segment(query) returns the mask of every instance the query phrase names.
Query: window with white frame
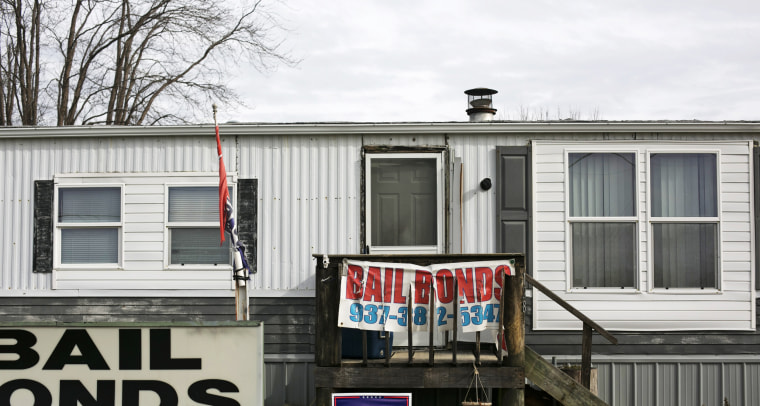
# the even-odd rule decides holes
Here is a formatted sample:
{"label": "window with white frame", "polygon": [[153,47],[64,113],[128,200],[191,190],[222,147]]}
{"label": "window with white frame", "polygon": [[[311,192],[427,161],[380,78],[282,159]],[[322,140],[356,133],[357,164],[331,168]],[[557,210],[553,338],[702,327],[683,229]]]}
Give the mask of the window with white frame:
{"label": "window with white frame", "polygon": [[[647,252],[651,276],[647,285],[651,289],[694,288],[720,289],[719,260],[719,229],[717,153],[633,152],[573,152],[568,152],[568,214],[572,288],[638,288],[638,252]],[[637,157],[639,153],[648,158],[647,186],[648,250],[636,240],[640,226],[636,205],[637,186]]]}
{"label": "window with white frame", "polygon": [[636,287],[636,246],[637,221],[636,216],[636,176],[635,153],[579,152],[570,152],[568,156],[569,219],[572,263],[572,288],[632,288]]}
{"label": "window with white frame", "polygon": [[[225,238],[225,242],[220,245],[219,213],[219,199],[218,186],[169,186],[168,191],[168,205],[167,224],[169,236],[169,265],[230,265],[230,249],[229,238]],[[229,192],[231,196],[233,192],[231,187]]]}
{"label": "window with white frame", "polygon": [[[753,225],[757,210],[753,203],[757,194],[757,155],[752,140],[726,140],[721,134],[686,136],[663,133],[646,139],[627,140],[588,135],[588,139],[537,140],[532,143],[533,225],[534,276],[574,306],[578,306],[613,329],[634,331],[739,330],[755,331],[757,325],[754,278],[756,238]],[[533,325],[536,330],[577,329],[580,325],[572,317],[556,311],[556,304],[544,295],[533,295]],[[619,253],[628,258],[634,287],[588,286],[595,270],[613,258],[613,265],[601,267],[607,273],[625,264],[614,257]],[[585,234],[581,223],[630,223],[632,237],[621,237],[593,229]],[[599,210],[581,205],[592,204]]]}
{"label": "window with white frame", "polygon": [[89,186],[85,187],[62,187],[58,188],[56,223],[57,240],[59,245],[57,263],[64,266],[75,265],[108,264],[117,265],[120,261],[120,238],[122,223],[122,190],[120,186]]}
{"label": "window with white frame", "polygon": [[719,255],[718,245],[719,235],[717,156],[711,153],[651,153],[650,158],[651,223],[654,288],[719,288],[719,275],[718,271]]}
{"label": "window with white frame", "polygon": [[442,153],[372,153],[366,155],[366,214],[368,218],[366,222],[366,240],[370,252],[439,253],[443,252],[444,239],[443,214],[444,209],[443,172]]}

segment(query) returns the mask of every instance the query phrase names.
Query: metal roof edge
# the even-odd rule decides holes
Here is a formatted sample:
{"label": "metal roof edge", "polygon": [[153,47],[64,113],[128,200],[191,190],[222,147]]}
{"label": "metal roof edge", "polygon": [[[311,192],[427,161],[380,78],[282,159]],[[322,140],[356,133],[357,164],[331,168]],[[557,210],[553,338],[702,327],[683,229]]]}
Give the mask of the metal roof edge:
{"label": "metal roof edge", "polygon": [[[220,135],[335,135],[368,134],[469,134],[550,133],[554,134],[603,133],[734,133],[738,132],[753,133],[760,133],[760,121],[572,121],[516,122],[492,121],[475,123],[467,122],[371,123],[268,123],[224,124],[220,125]],[[81,126],[59,127],[12,127],[0,128],[0,138],[42,138],[117,137],[184,136],[214,136],[214,124],[200,124],[179,126]]]}

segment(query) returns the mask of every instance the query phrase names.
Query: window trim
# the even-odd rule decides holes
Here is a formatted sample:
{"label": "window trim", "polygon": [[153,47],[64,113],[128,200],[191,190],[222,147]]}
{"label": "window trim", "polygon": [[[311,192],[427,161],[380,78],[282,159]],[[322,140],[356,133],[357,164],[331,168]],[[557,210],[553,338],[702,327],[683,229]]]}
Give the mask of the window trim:
{"label": "window trim", "polygon": [[[699,148],[688,148],[676,150],[672,149],[648,148],[641,152],[645,154],[647,179],[646,180],[646,210],[647,248],[648,275],[646,288],[648,293],[657,294],[722,294],[724,284],[723,261],[723,241],[722,234],[723,212],[722,206],[721,149]],[[717,217],[653,217],[652,212],[652,187],[651,176],[652,172],[651,159],[652,154],[715,154],[716,176],[716,203]],[[718,285],[716,288],[686,288],[682,287],[672,288],[655,287],[653,224],[664,224],[681,223],[690,224],[705,223],[716,224],[717,242],[716,248],[717,266],[716,272],[717,276],[716,281]]]}
{"label": "window trim", "polygon": [[[408,254],[437,254],[444,253],[446,241],[445,213],[446,201],[445,174],[445,150],[429,151],[425,150],[410,152],[373,152],[365,151],[364,158],[364,175],[362,180],[365,186],[364,206],[365,214],[365,243],[368,253],[379,254],[401,253]],[[434,158],[436,162],[436,176],[437,198],[436,217],[437,237],[436,245],[414,246],[372,246],[372,236],[371,215],[372,211],[371,198],[372,194],[371,183],[371,160],[376,159],[415,159],[417,158]]]}
{"label": "window trim", "polygon": [[[56,182],[54,186],[53,214],[54,230],[54,270],[89,270],[96,269],[117,270],[122,269],[124,257],[123,251],[125,195],[125,183],[60,183]],[[120,222],[74,223],[59,223],[59,193],[60,189],[72,189],[75,188],[119,188],[120,194]],[[88,228],[117,228],[118,243],[117,250],[117,254],[118,258],[116,263],[87,263],[63,264],[61,261],[62,251],[61,244],[62,240],[61,229],[86,229]]]}
{"label": "window trim", "polygon": [[[212,228],[219,229],[219,221],[215,220],[212,227],[212,222],[169,222],[169,189],[176,187],[210,187],[218,189],[219,183],[195,182],[168,182],[164,184],[164,239],[164,258],[163,260],[165,269],[170,271],[185,270],[232,270],[232,264],[172,264],[171,261],[171,228]],[[235,213],[237,213],[237,187],[236,176],[228,176],[228,187],[231,189],[230,198],[232,200]],[[229,236],[225,236],[225,240],[229,240]]]}
{"label": "window trim", "polygon": [[[643,293],[659,295],[665,294],[702,295],[723,294],[725,284],[723,268],[723,200],[721,196],[723,187],[722,174],[722,150],[713,146],[697,147],[673,144],[652,147],[648,146],[637,147],[626,143],[618,148],[584,143],[563,148],[564,197],[565,235],[566,293],[593,293],[638,294]],[[569,153],[634,153],[636,157],[635,181],[636,210],[636,275],[634,279],[637,284],[636,288],[580,288],[572,286],[572,240],[571,223],[581,221],[594,222],[598,217],[570,217]],[[675,223],[677,222],[690,223],[717,223],[717,288],[655,288],[653,237],[652,223]],[[716,181],[717,217],[652,217],[651,154],[712,154],[716,156]],[[605,221],[627,221],[628,217],[606,217]],[[646,233],[644,238],[642,232]]]}
{"label": "window trim", "polygon": [[[566,276],[566,293],[586,293],[590,292],[601,293],[624,293],[633,294],[641,292],[642,280],[642,274],[640,260],[641,243],[640,239],[641,225],[640,214],[641,210],[640,193],[641,176],[639,150],[634,148],[628,147],[616,149],[608,147],[596,148],[592,145],[580,145],[576,147],[565,148],[563,166],[565,198],[564,206],[565,224],[565,238]],[[633,154],[634,158],[633,202],[634,210],[632,216],[583,216],[571,217],[570,212],[570,170],[569,165],[570,159],[569,155],[575,153],[614,154]],[[582,222],[605,223],[634,223],[634,241],[635,247],[633,255],[635,260],[634,271],[634,287],[573,287],[573,253],[572,224]]]}

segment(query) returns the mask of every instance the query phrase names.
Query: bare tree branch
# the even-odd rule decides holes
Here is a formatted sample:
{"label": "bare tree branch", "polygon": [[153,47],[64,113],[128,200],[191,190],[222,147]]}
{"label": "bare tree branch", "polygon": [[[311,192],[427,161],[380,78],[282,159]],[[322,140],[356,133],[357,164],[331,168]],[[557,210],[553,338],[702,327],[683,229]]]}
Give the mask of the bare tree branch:
{"label": "bare tree branch", "polygon": [[2,49],[3,55],[0,59],[3,88],[4,124],[11,125],[14,117],[18,117],[23,125],[32,125],[37,123],[40,87],[41,16],[44,9],[44,5],[41,0],[1,0],[0,5],[0,13],[2,13],[3,31],[5,42]]}
{"label": "bare tree branch", "polygon": [[[257,0],[241,9],[225,3],[211,3],[204,0],[71,0],[54,2],[50,0],[0,0],[0,52],[0,125],[11,125],[15,117],[25,125],[40,124],[40,106],[55,105],[57,125],[92,123],[128,125],[187,122],[193,119],[198,107],[212,99],[219,103],[240,103],[237,93],[225,84],[227,69],[240,62],[264,72],[279,64],[293,65],[298,62],[281,50],[280,27],[275,17],[267,12],[263,0]],[[55,74],[45,78],[44,92],[40,92],[43,76],[41,55],[45,56],[47,65]],[[42,49],[45,44],[57,51],[57,57]]]}

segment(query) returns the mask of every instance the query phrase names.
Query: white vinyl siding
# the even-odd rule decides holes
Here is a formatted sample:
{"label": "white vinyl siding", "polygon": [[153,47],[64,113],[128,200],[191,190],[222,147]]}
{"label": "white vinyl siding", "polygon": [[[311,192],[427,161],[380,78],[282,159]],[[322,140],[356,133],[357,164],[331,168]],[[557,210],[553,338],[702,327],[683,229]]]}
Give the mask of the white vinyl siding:
{"label": "white vinyl siding", "polygon": [[[536,141],[533,148],[534,170],[534,276],[605,328],[613,330],[649,331],[666,330],[750,330],[755,328],[752,250],[751,161],[752,145],[748,142],[597,142],[581,142]],[[569,192],[566,160],[569,153],[578,151],[592,152],[633,151],[636,156],[636,211],[634,219],[638,225],[636,233],[636,288],[631,290],[616,288],[574,289],[572,285],[571,220],[569,216]],[[715,156],[717,167],[717,216],[689,218],[680,221],[714,224],[718,231],[716,283],[715,287],[676,287],[668,289],[656,288],[654,273],[653,225],[676,221],[671,217],[654,217],[650,210],[650,155],[655,154],[711,154]],[[557,305],[539,293],[534,294],[534,329],[579,329],[581,324]]]}
{"label": "white vinyl siding", "polygon": [[[152,290],[171,289],[192,290],[196,289],[211,290],[228,290],[232,288],[229,263],[219,264],[195,265],[191,268],[174,269],[168,266],[170,244],[167,217],[168,185],[186,184],[214,185],[218,180],[217,174],[165,173],[150,174],[121,174],[59,175],[54,178],[59,189],[73,186],[80,187],[96,185],[120,184],[122,189],[121,262],[113,268],[74,266],[56,267],[53,276],[53,288],[60,290],[74,289],[83,290]],[[227,181],[232,185],[234,180],[231,176]],[[215,230],[218,239],[218,218]]]}

